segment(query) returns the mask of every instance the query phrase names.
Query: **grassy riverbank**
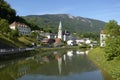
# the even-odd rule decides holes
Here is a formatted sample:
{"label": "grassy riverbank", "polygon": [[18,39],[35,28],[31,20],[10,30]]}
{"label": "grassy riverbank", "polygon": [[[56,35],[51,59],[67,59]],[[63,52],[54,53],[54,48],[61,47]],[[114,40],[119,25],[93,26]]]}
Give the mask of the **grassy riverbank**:
{"label": "grassy riverbank", "polygon": [[74,49],[78,49],[78,46],[66,46],[62,47],[58,47],[46,48],[41,48],[42,51],[55,50],[61,50]]}
{"label": "grassy riverbank", "polygon": [[104,56],[105,53],[103,48],[97,48],[90,50],[89,55],[88,55],[91,60],[93,60],[93,62],[99,66],[99,67],[103,69],[107,72],[112,76],[114,80],[120,80],[120,60],[116,59],[115,60],[107,61],[106,60]]}

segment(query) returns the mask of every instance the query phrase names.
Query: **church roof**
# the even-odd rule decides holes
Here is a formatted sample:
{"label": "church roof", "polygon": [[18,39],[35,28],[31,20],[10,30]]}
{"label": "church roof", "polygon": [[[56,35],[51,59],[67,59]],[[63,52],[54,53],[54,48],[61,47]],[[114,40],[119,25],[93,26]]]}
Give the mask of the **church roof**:
{"label": "church roof", "polygon": [[102,30],[101,29],[100,34],[105,34],[105,32],[106,31]]}
{"label": "church roof", "polygon": [[55,41],[56,42],[61,42],[61,39],[60,38],[56,38]]}

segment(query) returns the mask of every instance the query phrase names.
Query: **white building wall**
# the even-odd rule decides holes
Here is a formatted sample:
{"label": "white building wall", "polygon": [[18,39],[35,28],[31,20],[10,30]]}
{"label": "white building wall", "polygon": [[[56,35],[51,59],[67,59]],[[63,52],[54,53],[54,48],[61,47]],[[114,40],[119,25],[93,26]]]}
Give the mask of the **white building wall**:
{"label": "white building wall", "polygon": [[67,45],[73,45],[73,40],[68,40],[67,43]]}
{"label": "white building wall", "polygon": [[20,26],[16,28],[18,29],[20,34],[25,35],[30,35],[31,30],[30,29],[29,27],[23,27]]}
{"label": "white building wall", "polygon": [[86,44],[90,44],[92,42],[90,40],[86,40],[85,42]]}
{"label": "white building wall", "polygon": [[10,26],[10,29],[15,30],[15,26]]}
{"label": "white building wall", "polygon": [[100,37],[100,46],[103,47],[105,46],[105,42],[106,34],[102,34],[101,32]]}

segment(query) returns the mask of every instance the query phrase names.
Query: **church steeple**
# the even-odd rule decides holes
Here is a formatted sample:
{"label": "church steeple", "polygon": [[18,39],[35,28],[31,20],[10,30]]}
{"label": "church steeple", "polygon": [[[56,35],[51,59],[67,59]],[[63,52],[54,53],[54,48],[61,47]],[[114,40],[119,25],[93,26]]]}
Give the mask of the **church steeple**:
{"label": "church steeple", "polygon": [[62,41],[62,24],[60,20],[58,31],[58,39],[59,37]]}
{"label": "church steeple", "polygon": [[59,30],[61,30],[62,29],[62,25],[60,20],[59,26]]}

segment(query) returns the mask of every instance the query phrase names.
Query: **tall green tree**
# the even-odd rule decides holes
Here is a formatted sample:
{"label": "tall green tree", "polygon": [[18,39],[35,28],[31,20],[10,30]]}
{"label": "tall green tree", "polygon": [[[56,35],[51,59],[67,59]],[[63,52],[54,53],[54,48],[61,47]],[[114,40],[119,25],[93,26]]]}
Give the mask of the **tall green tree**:
{"label": "tall green tree", "polygon": [[111,60],[115,58],[116,57],[120,56],[120,27],[115,20],[112,20],[108,22],[105,27],[105,32],[107,36],[105,50],[106,53],[105,56],[107,60]]}

